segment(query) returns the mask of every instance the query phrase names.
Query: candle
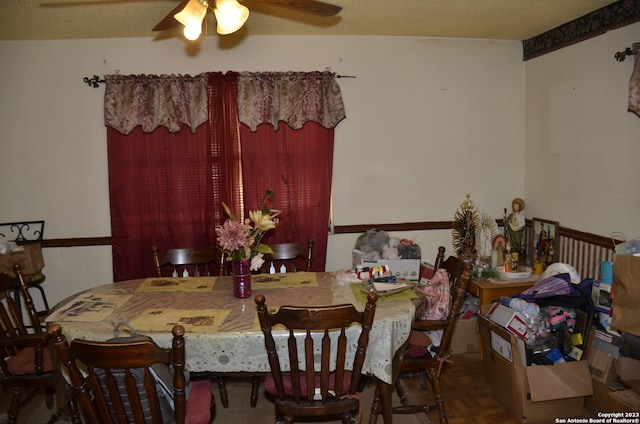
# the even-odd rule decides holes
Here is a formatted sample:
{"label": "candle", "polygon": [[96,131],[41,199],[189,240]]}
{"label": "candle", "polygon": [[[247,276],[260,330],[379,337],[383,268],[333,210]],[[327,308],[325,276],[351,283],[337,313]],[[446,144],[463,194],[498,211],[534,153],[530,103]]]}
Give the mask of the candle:
{"label": "candle", "polygon": [[498,265],[498,251],[494,249],[491,253],[491,267],[492,269],[496,269]]}
{"label": "candle", "polygon": [[543,272],[544,268],[542,263],[537,262],[533,264],[533,274],[537,275],[541,275]]}

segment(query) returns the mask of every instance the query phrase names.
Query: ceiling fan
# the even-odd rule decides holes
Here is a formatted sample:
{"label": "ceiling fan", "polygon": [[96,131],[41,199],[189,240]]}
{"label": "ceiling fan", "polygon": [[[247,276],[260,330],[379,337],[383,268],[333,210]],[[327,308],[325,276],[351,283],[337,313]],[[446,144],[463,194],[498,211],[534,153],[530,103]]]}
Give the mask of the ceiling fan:
{"label": "ceiling fan", "polygon": [[[208,10],[213,9],[217,22],[217,32],[223,35],[232,33],[240,29],[248,18],[249,9],[235,0],[183,0],[154,27],[152,31],[163,31],[172,29],[183,25],[185,38],[195,40],[200,36],[202,29],[205,25]],[[317,0],[254,0],[259,2],[272,4],[324,17],[334,16],[341,11],[342,7],[330,4]]]}

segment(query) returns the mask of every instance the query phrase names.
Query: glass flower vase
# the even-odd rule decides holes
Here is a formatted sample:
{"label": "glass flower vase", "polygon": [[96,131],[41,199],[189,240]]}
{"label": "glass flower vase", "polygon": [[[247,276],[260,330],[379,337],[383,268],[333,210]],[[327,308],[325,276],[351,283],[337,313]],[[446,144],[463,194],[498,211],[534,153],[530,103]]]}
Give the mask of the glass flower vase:
{"label": "glass flower vase", "polygon": [[232,272],[234,296],[237,298],[246,298],[251,296],[251,273],[250,269],[251,261],[248,259],[232,260]]}

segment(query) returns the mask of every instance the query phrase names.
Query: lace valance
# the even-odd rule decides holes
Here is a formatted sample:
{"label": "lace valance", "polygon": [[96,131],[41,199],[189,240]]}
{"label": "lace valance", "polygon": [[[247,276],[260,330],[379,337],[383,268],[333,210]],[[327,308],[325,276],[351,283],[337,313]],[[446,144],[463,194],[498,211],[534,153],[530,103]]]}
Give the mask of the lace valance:
{"label": "lace valance", "polygon": [[[106,85],[104,103],[105,125],[113,128],[124,134],[128,134],[137,126],[141,126],[144,132],[152,132],[159,126],[164,126],[171,132],[177,132],[186,124],[194,133],[196,128],[208,120],[207,83],[207,73],[195,76],[165,75],[105,75]],[[280,121],[284,122],[294,129],[299,129],[308,121],[316,122],[327,128],[333,128],[346,116],[339,86],[335,79],[335,75],[329,72],[266,72],[258,73],[244,72],[238,74],[238,103],[239,121],[255,131],[260,124],[269,123],[277,129]]]}

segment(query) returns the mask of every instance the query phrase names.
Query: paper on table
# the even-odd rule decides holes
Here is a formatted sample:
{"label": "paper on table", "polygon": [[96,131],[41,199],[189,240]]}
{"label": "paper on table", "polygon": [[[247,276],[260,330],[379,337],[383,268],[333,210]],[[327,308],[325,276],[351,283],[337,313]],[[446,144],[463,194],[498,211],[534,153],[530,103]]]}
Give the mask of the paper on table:
{"label": "paper on table", "polygon": [[140,331],[170,331],[172,327],[178,324],[183,326],[187,332],[217,332],[231,311],[227,309],[203,309],[199,310],[187,309],[172,309],[158,308],[156,309],[149,309],[143,312],[130,321],[131,326]]}
{"label": "paper on table", "polygon": [[382,292],[392,290],[396,290],[404,287],[408,287],[406,283],[393,283],[377,282],[373,282],[374,287],[378,292]]}
{"label": "paper on table", "polygon": [[122,294],[105,294],[85,293],[71,300],[61,308],[46,318],[46,322],[64,321],[87,322],[99,322],[105,319],[120,306],[130,299],[132,295]]}

